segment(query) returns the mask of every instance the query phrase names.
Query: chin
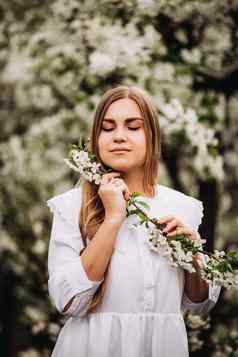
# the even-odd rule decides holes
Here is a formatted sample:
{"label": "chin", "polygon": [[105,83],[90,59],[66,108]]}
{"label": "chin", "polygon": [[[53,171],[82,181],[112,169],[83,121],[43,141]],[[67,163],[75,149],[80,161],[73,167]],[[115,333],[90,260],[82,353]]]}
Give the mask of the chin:
{"label": "chin", "polygon": [[130,169],[130,167],[123,165],[125,164],[119,164],[121,163],[116,164],[115,161],[112,163],[108,162],[104,162],[104,166],[105,165],[111,168],[116,171],[118,171],[124,173],[128,172]]}
{"label": "chin", "polygon": [[116,165],[111,165],[112,169],[116,171],[118,171],[122,173],[125,173],[129,171],[129,168],[124,166]]}

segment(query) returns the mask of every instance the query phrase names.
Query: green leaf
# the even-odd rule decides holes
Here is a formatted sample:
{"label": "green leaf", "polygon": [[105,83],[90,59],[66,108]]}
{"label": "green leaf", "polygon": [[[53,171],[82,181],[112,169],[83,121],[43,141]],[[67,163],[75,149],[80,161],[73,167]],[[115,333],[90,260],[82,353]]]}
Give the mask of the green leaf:
{"label": "green leaf", "polygon": [[147,203],[143,201],[138,201],[137,199],[136,203],[140,204],[144,207],[149,210],[150,208],[150,207]]}
{"label": "green leaf", "polygon": [[139,209],[132,209],[131,211],[130,209],[130,214],[138,214],[139,215],[141,213]]}
{"label": "green leaf", "polygon": [[141,212],[139,210],[138,215],[141,219],[141,220],[145,221],[146,219],[145,215]]}

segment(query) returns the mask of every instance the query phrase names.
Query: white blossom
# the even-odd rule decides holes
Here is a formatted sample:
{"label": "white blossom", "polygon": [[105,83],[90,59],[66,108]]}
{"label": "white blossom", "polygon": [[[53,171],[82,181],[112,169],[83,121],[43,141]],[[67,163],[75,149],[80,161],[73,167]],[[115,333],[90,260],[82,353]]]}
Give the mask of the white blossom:
{"label": "white blossom", "polygon": [[169,137],[175,133],[181,132],[185,133],[187,139],[189,140],[191,147],[195,149],[195,156],[193,160],[193,165],[199,175],[204,179],[208,177],[215,177],[221,181],[224,180],[223,158],[219,155],[210,154],[209,149],[210,147],[217,148],[218,142],[214,130],[206,125],[199,122],[197,114],[192,108],[188,108],[185,110],[180,102],[177,98],[173,98],[169,103],[160,104],[160,111],[162,112],[162,116],[160,116],[160,125],[166,135],[166,139],[169,143]]}

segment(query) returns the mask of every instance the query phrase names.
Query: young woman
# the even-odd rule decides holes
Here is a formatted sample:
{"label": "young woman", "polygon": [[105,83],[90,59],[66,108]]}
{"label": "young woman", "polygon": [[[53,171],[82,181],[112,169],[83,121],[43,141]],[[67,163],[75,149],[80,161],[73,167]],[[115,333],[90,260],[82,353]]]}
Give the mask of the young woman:
{"label": "young woman", "polygon": [[165,258],[150,249],[145,240],[147,232],[143,225],[137,230],[131,229],[131,224],[139,220],[135,215],[126,216],[126,201],[131,193],[138,190],[142,195],[142,199],[150,205],[149,216],[160,218],[160,222],[166,224],[165,231],[168,237],[176,233],[188,233],[193,240],[198,238],[198,230],[203,214],[202,202],[179,191],[157,183],[161,143],[158,115],[148,94],[136,87],[118,86],[106,92],[99,103],[95,113],[90,139],[91,147],[99,161],[114,170],[104,176],[100,185],[86,181],[67,191],[48,200],[47,203],[54,214],[49,248],[48,268],[49,272],[49,293],[58,311],[68,318],[59,335],[52,356],[59,357],[188,357],[187,337],[182,313],[188,310],[194,313],[206,313],[214,306],[219,296],[220,288],[209,286],[200,278],[198,260],[194,259],[196,273],[188,273],[179,268],[171,267]]}

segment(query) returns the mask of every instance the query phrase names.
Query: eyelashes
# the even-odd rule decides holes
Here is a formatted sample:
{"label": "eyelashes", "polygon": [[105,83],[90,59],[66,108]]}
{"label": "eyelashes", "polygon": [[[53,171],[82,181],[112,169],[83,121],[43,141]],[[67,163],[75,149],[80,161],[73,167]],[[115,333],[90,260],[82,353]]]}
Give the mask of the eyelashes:
{"label": "eyelashes", "polygon": [[[108,129],[102,128],[103,131],[111,131],[114,129],[112,128]],[[130,130],[137,130],[141,128],[139,127],[135,128],[127,128]]]}

